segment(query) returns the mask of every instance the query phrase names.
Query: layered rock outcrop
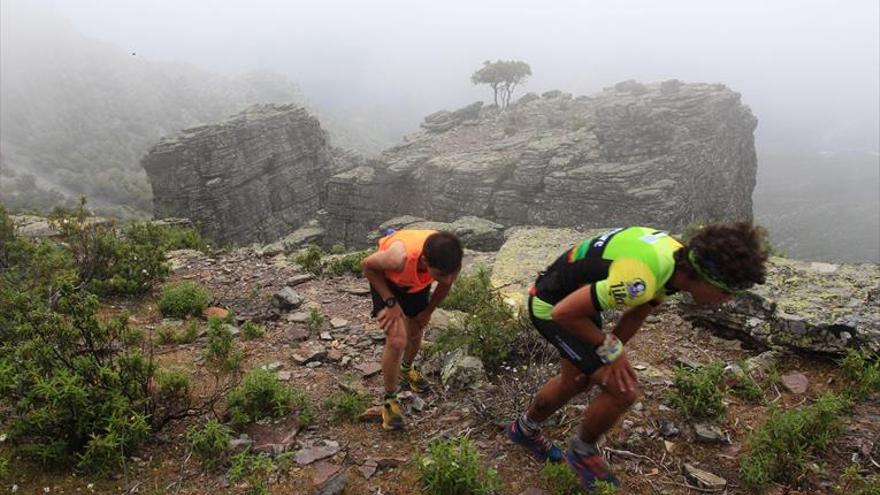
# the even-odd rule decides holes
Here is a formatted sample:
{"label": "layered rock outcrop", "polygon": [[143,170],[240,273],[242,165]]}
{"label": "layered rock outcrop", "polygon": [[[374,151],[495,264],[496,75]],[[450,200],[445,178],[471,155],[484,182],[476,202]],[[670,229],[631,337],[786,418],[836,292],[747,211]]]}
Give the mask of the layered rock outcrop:
{"label": "layered rock outcrop", "polygon": [[289,106],[256,106],[220,124],[191,129],[159,143],[142,161],[153,186],[155,215],[191,218],[207,235],[221,242],[242,243],[275,241],[316,218],[325,230],[324,242],[363,246],[379,225],[391,218],[408,215],[448,223],[464,217],[477,217],[509,227],[519,225],[584,228],[642,223],[675,230],[692,222],[751,219],[756,167],[753,133],[757,121],[736,93],[721,85],[685,84],[676,81],[647,85],[629,81],[591,97],[576,97],[556,91],[526,95],[506,110],[476,103],[452,112],[440,111],[425,118],[423,130],[369,162],[357,161],[330,146],[317,121],[300,108]]}
{"label": "layered rock outcrop", "polygon": [[273,241],[303,225],[314,216],[324,202],[325,183],[330,176],[351,166],[347,155],[331,148],[319,122],[302,108],[292,105],[255,105],[221,123],[192,128],[159,142],[141,161],[152,184],[154,200],[154,215],[158,218],[170,216],[188,218],[198,225],[204,234],[221,243],[247,243],[255,241]]}
{"label": "layered rock outcrop", "polygon": [[504,112],[493,106],[470,105],[459,111],[434,113],[425,120],[424,130],[367,165],[331,177],[328,184],[327,218],[332,234],[345,243],[360,243],[370,229],[394,215],[412,215],[446,222],[467,215],[488,219],[508,226],[528,224],[582,228],[643,223],[676,230],[694,221],[721,221],[752,218],[751,196],[757,174],[753,135],[757,120],[740,101],[740,95],[721,85],[689,84],[671,81],[657,85],[624,82],[595,96],[574,98],[558,91],[526,96]]}

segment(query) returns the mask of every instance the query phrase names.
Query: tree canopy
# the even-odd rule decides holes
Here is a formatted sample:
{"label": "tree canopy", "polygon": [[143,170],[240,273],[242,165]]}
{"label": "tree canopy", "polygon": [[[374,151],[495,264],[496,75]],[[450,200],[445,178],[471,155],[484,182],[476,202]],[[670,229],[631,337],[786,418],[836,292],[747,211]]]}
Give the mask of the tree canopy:
{"label": "tree canopy", "polygon": [[482,68],[478,69],[471,77],[472,84],[487,84],[493,89],[494,104],[499,105],[499,95],[501,100],[500,106],[505,107],[509,105],[512,93],[516,86],[524,83],[528,76],[532,75],[530,66],[525,62],[514,60],[498,60],[494,62],[485,61]]}

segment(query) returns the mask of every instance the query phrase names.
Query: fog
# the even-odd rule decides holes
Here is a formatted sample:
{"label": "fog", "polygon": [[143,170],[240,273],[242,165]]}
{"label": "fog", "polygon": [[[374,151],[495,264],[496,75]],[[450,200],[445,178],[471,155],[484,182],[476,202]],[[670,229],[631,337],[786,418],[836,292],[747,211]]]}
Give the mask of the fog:
{"label": "fog", "polygon": [[367,108],[394,120],[400,133],[415,127],[421,117],[440,108],[458,106],[487,97],[485,89],[471,86],[468,76],[486,59],[513,58],[527,61],[535,73],[524,90],[558,89],[586,95],[623,80],[655,81],[673,78],[697,82],[722,82],[741,93],[761,121],[757,133],[759,149],[811,148],[820,151],[877,151],[880,59],[880,3],[875,0],[825,1],[636,1],[614,2],[455,1],[437,2],[388,1],[374,2],[350,1],[295,2],[264,0],[230,2],[187,1],[54,0],[53,5],[87,35],[112,42],[143,57],[185,61],[230,74],[264,68],[279,72],[298,82],[307,96],[326,109]]}
{"label": "fog", "polygon": [[[129,172],[137,168],[136,157],[167,130],[232,113],[232,107],[266,94],[291,95],[300,93],[275,80],[259,82],[260,88],[212,79],[214,73],[231,78],[255,71],[272,71],[296,83],[306,101],[326,116],[325,126],[349,127],[339,134],[370,134],[372,149],[381,149],[417,129],[422,117],[439,109],[455,109],[477,100],[491,101],[488,88],[471,85],[470,76],[485,60],[516,59],[530,63],[533,75],[514,95],[558,89],[578,95],[591,94],[626,79],[654,82],[675,78],[688,82],[721,82],[738,92],[760,120],[755,135],[759,162],[755,218],[768,226],[783,250],[798,257],[880,261],[880,16],[878,0],[818,1],[649,1],[591,2],[457,1],[346,1],[296,2],[277,0],[224,1],[4,0],[0,3],[3,31],[2,90],[4,107],[2,132],[7,169],[25,161],[15,153],[41,140],[37,147],[45,170],[57,167],[51,159],[53,141],[82,141],[78,135],[63,131],[64,114],[42,118],[57,140],[27,118],[52,111],[57,103],[78,99],[77,85],[44,101],[30,96],[29,66],[69,65],[61,78],[42,80],[42,91],[76,82],[85,87],[96,82],[70,75],[88,60],[124,67],[106,77],[128,76],[104,82],[102,72],[94,77],[105,90],[118,81],[138,81],[138,88],[121,88],[139,103],[140,120],[116,136],[113,160],[130,163]],[[149,106],[169,94],[168,85],[178,84],[155,74],[180,66],[189,92],[175,95],[188,101],[198,97],[197,114],[173,115],[174,122],[157,122],[169,115],[167,107],[152,116]],[[124,198],[137,194],[142,205],[149,205],[149,188],[140,169],[135,180],[121,188],[122,173],[99,178],[104,197]],[[103,102],[104,92],[64,110],[86,115],[95,104],[124,121],[125,102]],[[92,191],[82,184],[94,171],[38,181],[76,193]],[[818,244],[807,246],[808,232],[820,228],[850,240],[842,248]],[[71,47],[48,58],[42,46],[46,33]],[[89,150],[77,150],[77,159],[103,170]],[[96,41],[81,55],[74,54],[82,35]],[[89,137],[102,136],[120,125],[101,123]],[[155,84],[167,85],[150,95],[147,89]],[[106,120],[101,112],[94,113],[92,122]],[[151,68],[143,78],[137,65]]]}

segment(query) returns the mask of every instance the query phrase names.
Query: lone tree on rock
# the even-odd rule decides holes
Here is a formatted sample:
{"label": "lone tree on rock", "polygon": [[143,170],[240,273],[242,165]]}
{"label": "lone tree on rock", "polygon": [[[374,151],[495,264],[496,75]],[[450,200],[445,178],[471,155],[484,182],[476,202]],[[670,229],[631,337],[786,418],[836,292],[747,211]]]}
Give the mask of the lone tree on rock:
{"label": "lone tree on rock", "polygon": [[499,95],[501,100],[501,106],[505,108],[509,106],[512,93],[515,87],[523,83],[532,74],[530,66],[525,62],[513,60],[508,61],[502,60],[498,60],[495,62],[485,61],[482,68],[478,69],[471,77],[472,84],[488,84],[493,90],[494,103],[499,106]]}

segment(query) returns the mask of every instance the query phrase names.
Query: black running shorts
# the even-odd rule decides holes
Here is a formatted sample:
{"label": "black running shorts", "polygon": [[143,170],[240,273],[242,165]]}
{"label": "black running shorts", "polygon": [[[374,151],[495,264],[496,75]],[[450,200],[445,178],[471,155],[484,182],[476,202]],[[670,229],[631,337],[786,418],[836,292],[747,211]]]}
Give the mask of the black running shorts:
{"label": "black running shorts", "polygon": [[[530,317],[533,324],[542,336],[552,344],[560,353],[561,357],[568,360],[585,374],[589,376],[604,365],[595,352],[595,347],[581,340],[558,324],[551,320],[538,319],[532,311],[532,302],[533,296],[530,296],[528,303]],[[603,324],[601,314],[597,314],[592,320],[601,331]]]}
{"label": "black running shorts", "polygon": [[[406,288],[400,287],[394,284],[386,279],[385,281],[401,308],[405,316],[410,317],[414,317],[423,311],[429,304],[431,289],[430,285],[418,292],[414,293],[408,293]],[[370,286],[373,305],[371,316],[375,318],[380,311],[385,308],[384,300],[372,286]]]}

